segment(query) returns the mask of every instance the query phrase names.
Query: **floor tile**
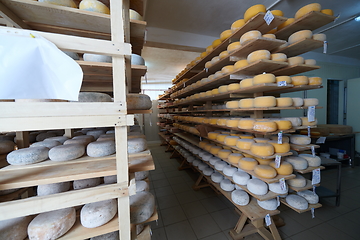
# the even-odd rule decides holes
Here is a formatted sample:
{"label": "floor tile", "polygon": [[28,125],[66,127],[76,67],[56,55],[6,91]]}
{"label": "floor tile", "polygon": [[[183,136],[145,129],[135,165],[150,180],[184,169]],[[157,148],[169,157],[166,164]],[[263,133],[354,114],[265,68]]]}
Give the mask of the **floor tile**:
{"label": "floor tile", "polygon": [[358,218],[358,221],[354,222],[350,220],[345,218],[344,216],[341,216],[326,222],[330,225],[336,228],[354,238],[358,238],[360,237],[360,233],[359,222],[360,218]]}
{"label": "floor tile", "polygon": [[191,191],[181,192],[176,194],[176,196],[178,200],[181,205],[197,201],[199,200],[197,199],[196,195],[193,190],[189,190]]}
{"label": "floor tile", "polygon": [[168,240],[197,240],[197,238],[191,227],[190,223],[187,221],[181,221],[183,222],[176,223],[165,227],[165,229]]}
{"label": "floor tile", "polygon": [[222,232],[219,232],[219,233],[203,238],[199,239],[202,240],[226,240],[228,239],[226,235]]}
{"label": "floor tile", "polygon": [[182,207],[185,213],[188,218],[191,218],[199,216],[206,214],[207,214],[207,212],[205,208],[201,203],[200,201],[196,201],[186,204],[182,205]]}
{"label": "floor tile", "polygon": [[164,187],[170,185],[167,179],[161,179],[159,180],[151,181],[151,182],[153,185],[155,189],[160,187]]}
{"label": "floor tile", "polygon": [[150,222],[151,229],[155,229],[162,228],[164,227],[161,214],[160,210],[158,210],[158,219],[159,220]]}
{"label": "floor tile", "polygon": [[335,228],[331,225],[327,223],[323,223],[310,229],[308,230],[315,234],[324,239],[329,240],[352,240],[354,239],[345,233]]}
{"label": "floor tile", "polygon": [[166,186],[164,187],[160,187],[155,189],[155,193],[156,197],[160,197],[164,196],[173,195],[174,193],[174,192],[171,186]]}
{"label": "floor tile", "polygon": [[193,193],[193,190],[187,185],[183,183],[177,183],[179,184],[175,184],[171,185],[172,188],[175,193],[178,193],[192,191]]}
{"label": "floor tile", "polygon": [[292,236],[291,237],[292,240],[302,240],[306,239],[311,240],[320,240],[324,239],[310,231],[305,230],[305,231],[299,233]]}
{"label": "floor tile", "polygon": [[166,177],[165,173],[158,173],[156,174],[151,174],[150,176],[150,180],[153,181],[163,179],[167,178]]}
{"label": "floor tile", "polygon": [[176,177],[171,177],[167,178],[171,186],[172,185],[182,183],[184,183],[183,177],[182,176],[178,176]]}
{"label": "floor tile", "polygon": [[154,229],[151,227],[152,234],[151,239],[154,240],[166,240],[168,239],[166,235],[165,230],[164,228],[160,228]]}
{"label": "floor tile", "polygon": [[198,239],[204,238],[205,237],[210,236],[221,231],[221,230],[217,225],[216,223],[212,218],[210,214],[206,214],[201,216],[189,219],[190,224]]}
{"label": "floor tile", "polygon": [[226,209],[211,213],[212,218],[213,218],[222,231],[227,230],[225,229],[233,228],[236,224],[239,219],[239,215],[232,210],[231,210],[227,208],[228,209]]}
{"label": "floor tile", "polygon": [[301,232],[307,229],[296,221],[292,218],[287,215],[283,214],[280,213],[280,215],[286,223],[285,226],[280,227],[279,230],[280,230],[288,236],[291,237],[291,236]]}
{"label": "floor tile", "polygon": [[204,206],[207,211],[210,212],[214,212],[227,208],[227,206],[217,197],[211,197],[209,198],[208,198],[201,200],[201,202]]}
{"label": "floor tile", "polygon": [[178,170],[175,170],[171,171],[165,172],[165,174],[168,178],[180,176],[184,176],[186,173],[183,172]]}
{"label": "floor tile", "polygon": [[170,225],[178,222],[183,221],[187,219],[185,214],[181,207],[179,206],[174,206],[176,207],[172,207],[161,210],[161,213],[164,226]]}
{"label": "floor tile", "polygon": [[158,197],[157,199],[158,201],[158,206],[160,210],[165,209],[171,207],[177,206],[180,205],[175,195],[169,195],[167,196]]}
{"label": "floor tile", "polygon": [[214,197],[218,195],[214,192],[214,190],[209,187],[205,187],[207,188],[202,188],[198,190],[194,191],[197,196],[198,199],[200,200],[205,199],[210,197]]}

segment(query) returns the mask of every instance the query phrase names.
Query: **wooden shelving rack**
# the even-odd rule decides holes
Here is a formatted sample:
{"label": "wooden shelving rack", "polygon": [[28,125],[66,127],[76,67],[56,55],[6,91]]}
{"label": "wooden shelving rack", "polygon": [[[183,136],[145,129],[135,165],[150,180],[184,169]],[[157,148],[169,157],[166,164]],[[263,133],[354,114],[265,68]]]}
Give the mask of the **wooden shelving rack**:
{"label": "wooden shelving rack", "polygon": [[[146,152],[127,156],[127,126],[134,125],[134,114],[149,113],[149,110],[127,111],[126,93],[140,93],[140,79],[146,72],[146,66],[131,66],[130,61],[131,53],[141,54],[144,41],[146,22],[128,19],[129,7],[143,14],[144,0],[110,0],[112,14],[108,15],[28,0],[0,0],[0,24],[13,27],[0,27],[10,32],[35,33],[54,43],[60,50],[82,53],[91,53],[112,56],[112,64],[78,61],[84,72],[82,91],[94,91],[112,93],[115,102],[88,103],[70,102],[0,102],[0,108],[2,112],[0,119],[0,132],[16,132],[18,147],[28,146],[28,131],[38,130],[65,129],[65,136],[73,137],[73,129],[91,127],[115,127],[116,154],[110,156],[98,158],[83,157],[69,162],[58,162],[46,161],[36,164],[24,166],[10,166],[0,169],[0,190],[31,187],[41,184],[55,183],[80,179],[117,175],[117,183],[113,184],[43,196],[10,201],[0,202],[0,220],[30,215],[110,199],[118,199],[118,215],[108,223],[100,227],[92,229],[86,229],[77,221],[70,231],[59,239],[80,240],[119,230],[120,239],[134,239],[137,235],[131,230],[136,227],[130,223],[130,216],[129,197],[133,192],[134,187],[133,172],[153,170],[155,167],[150,153]],[[150,239],[150,228],[146,227],[139,239]],[[154,221],[158,217],[156,211],[148,221]]]}

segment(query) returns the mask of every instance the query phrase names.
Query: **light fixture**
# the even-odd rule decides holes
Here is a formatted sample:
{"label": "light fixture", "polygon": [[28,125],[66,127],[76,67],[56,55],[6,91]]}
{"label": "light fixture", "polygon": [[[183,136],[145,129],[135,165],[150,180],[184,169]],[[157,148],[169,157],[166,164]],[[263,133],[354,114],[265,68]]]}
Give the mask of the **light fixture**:
{"label": "light fixture", "polygon": [[358,22],[360,22],[360,16],[357,16],[357,18],[356,16],[354,20]]}

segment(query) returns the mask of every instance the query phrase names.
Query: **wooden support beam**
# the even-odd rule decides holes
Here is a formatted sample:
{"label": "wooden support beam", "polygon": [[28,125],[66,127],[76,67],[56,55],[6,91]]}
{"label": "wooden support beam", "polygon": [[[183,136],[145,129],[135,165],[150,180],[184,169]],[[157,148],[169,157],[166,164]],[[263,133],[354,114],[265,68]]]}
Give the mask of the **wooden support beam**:
{"label": "wooden support beam", "polygon": [[0,16],[1,16],[12,25],[16,27],[16,28],[25,29],[30,29],[30,27],[25,23],[15,14],[2,3],[0,1]]}
{"label": "wooden support beam", "polygon": [[18,148],[25,148],[29,147],[30,143],[29,142],[29,132],[27,131],[23,131],[19,132],[16,132],[16,143]]}

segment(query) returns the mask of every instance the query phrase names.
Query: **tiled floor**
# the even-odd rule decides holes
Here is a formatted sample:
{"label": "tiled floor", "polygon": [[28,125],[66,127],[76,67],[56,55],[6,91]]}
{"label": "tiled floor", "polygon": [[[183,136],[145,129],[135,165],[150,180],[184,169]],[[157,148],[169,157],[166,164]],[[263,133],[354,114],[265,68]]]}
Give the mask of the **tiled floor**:
{"label": "tiled floor", "polygon": [[[152,144],[150,148],[155,162],[156,169],[150,172],[151,191],[156,197],[159,216],[157,223],[152,223],[152,240],[224,240],[231,239],[228,233],[235,225],[239,217],[234,210],[234,206],[222,195],[218,196],[211,188],[204,188],[198,191],[193,191],[192,186],[199,175],[191,170],[177,170],[180,164],[177,159],[170,159],[170,153],[165,153],[165,147],[161,147],[157,144]],[[360,167],[358,166],[353,169],[345,167],[342,170],[342,198],[340,207],[335,207],[335,198],[330,198],[322,200],[323,207],[315,210],[315,216],[313,220],[310,212],[299,214],[285,206],[280,206],[281,216],[287,224],[279,229],[282,238],[288,240],[315,240],[320,239],[333,240],[347,240],[360,239],[360,229],[359,225],[360,217]],[[336,180],[336,169],[321,172],[321,185],[334,189]],[[246,237],[245,239],[262,239],[258,234]]]}

